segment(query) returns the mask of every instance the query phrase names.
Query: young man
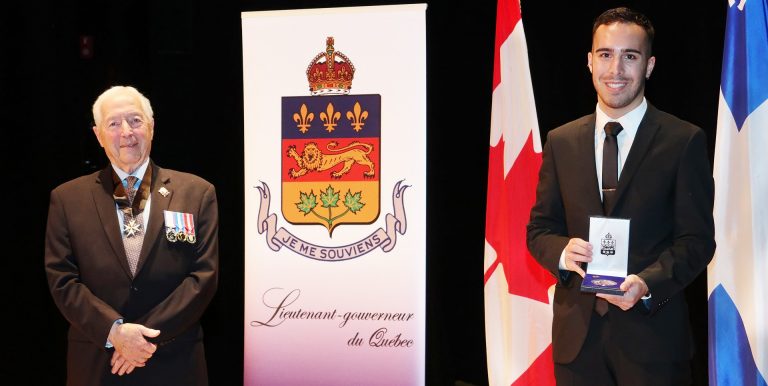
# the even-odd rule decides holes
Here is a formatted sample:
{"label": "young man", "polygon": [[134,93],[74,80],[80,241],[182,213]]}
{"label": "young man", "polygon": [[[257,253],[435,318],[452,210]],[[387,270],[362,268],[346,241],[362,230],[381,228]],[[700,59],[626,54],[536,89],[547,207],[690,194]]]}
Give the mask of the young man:
{"label": "young man", "polygon": [[[646,16],[625,7],[605,11],[594,22],[592,48],[587,57],[597,98],[597,111],[549,132],[544,149],[536,200],[528,227],[528,248],[539,263],[559,279],[554,296],[553,347],[557,385],[690,385],[689,362],[692,354],[687,307],[683,290],[709,264],[715,248],[712,212],[714,188],[704,134],[701,129],[653,107],[644,98],[645,81],[651,76],[656,60],[651,53],[654,30]],[[622,285],[623,296],[581,292],[584,268],[599,247],[588,242],[590,216],[604,216],[630,219],[628,276]]]}

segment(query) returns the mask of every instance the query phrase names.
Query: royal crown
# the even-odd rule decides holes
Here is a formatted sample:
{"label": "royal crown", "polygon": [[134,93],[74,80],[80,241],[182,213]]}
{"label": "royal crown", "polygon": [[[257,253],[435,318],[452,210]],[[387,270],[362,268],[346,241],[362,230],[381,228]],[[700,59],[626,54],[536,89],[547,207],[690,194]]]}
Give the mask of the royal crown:
{"label": "royal crown", "polygon": [[312,95],[326,95],[349,94],[355,70],[354,66],[347,56],[342,53],[334,50],[334,37],[328,37],[326,41],[326,50],[316,55],[309,65],[306,72],[309,84],[309,88]]}

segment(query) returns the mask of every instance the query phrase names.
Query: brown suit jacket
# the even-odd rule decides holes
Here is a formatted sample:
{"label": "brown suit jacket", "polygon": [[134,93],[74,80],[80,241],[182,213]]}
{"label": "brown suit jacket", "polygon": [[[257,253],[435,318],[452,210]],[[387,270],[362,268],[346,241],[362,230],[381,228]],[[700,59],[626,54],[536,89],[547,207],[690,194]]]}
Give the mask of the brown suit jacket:
{"label": "brown suit jacket", "polygon": [[[640,124],[618,183],[616,204],[609,216],[631,219],[628,274],[636,274],[646,281],[652,296],[648,309],[641,301],[627,312],[611,305],[609,312],[611,320],[611,343],[617,345],[630,359],[640,362],[687,360],[692,354],[687,306],[683,289],[705,269],[715,250],[713,216],[714,185],[707,153],[706,139],[702,129],[659,110],[650,105]],[[595,294],[580,292],[581,277],[575,273],[565,274],[558,269],[559,258],[569,239],[576,237],[588,240],[589,216],[603,216],[595,163],[594,138],[595,115],[591,114],[549,132],[545,145],[536,200],[528,227],[528,248],[539,263],[558,278],[554,299],[553,352],[555,363],[570,363],[580,351],[594,313]]]}
{"label": "brown suit jacket", "polygon": [[[51,192],[45,244],[45,268],[54,301],[69,323],[67,365],[67,385],[207,385],[207,373],[199,320],[215,292],[218,272],[218,210],[214,186],[194,175],[161,168],[150,162],[153,174],[149,219],[135,277],[131,275],[121,237],[114,199],[111,165],[100,171],[62,184]],[[111,374],[109,362],[113,350],[104,348],[113,321],[121,318],[127,323],[137,323],[162,331],[153,341],[158,344],[158,349],[145,367],[135,369],[131,374],[120,377]],[[168,241],[165,236],[163,210],[193,214],[197,239],[195,244]],[[162,186],[170,193],[164,196],[158,192]]]}

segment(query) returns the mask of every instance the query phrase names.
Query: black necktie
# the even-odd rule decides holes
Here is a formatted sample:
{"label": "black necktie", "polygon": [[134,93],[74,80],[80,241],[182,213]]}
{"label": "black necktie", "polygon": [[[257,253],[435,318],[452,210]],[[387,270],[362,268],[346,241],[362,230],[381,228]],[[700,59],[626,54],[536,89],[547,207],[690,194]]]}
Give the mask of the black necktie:
{"label": "black necktie", "polygon": [[[603,204],[604,214],[608,215],[615,203],[615,196],[618,183],[618,154],[617,135],[623,130],[622,126],[617,122],[607,122],[604,129],[606,135],[603,146],[602,182]],[[609,307],[607,301],[601,298],[597,298],[594,309],[600,316],[604,316],[608,311]]]}
{"label": "black necktie", "polygon": [[604,214],[608,215],[613,208],[615,201],[616,190],[618,183],[618,148],[616,136],[623,130],[621,125],[617,122],[608,122],[604,128],[606,134],[603,147],[602,183],[603,203]]}

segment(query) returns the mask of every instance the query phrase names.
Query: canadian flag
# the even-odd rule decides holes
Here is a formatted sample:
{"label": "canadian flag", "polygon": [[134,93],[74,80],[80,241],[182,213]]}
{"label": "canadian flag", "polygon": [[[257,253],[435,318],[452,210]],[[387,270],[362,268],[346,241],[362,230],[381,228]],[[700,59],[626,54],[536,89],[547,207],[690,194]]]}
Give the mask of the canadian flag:
{"label": "canadian flag", "polygon": [[497,14],[487,202],[484,270],[485,324],[489,385],[494,386],[555,385],[551,350],[552,296],[555,279],[530,256],[526,246],[526,226],[534,200],[542,149],[530,76],[527,51],[519,0],[498,0]]}

